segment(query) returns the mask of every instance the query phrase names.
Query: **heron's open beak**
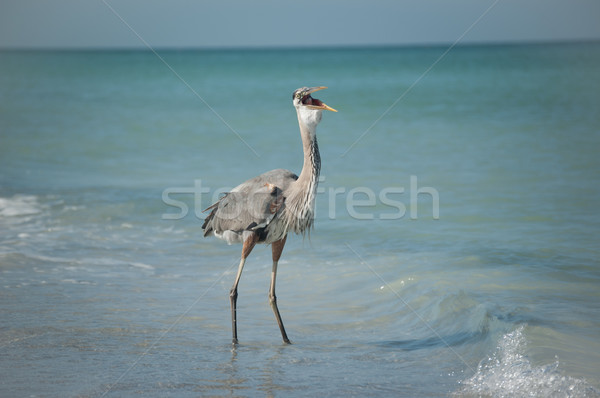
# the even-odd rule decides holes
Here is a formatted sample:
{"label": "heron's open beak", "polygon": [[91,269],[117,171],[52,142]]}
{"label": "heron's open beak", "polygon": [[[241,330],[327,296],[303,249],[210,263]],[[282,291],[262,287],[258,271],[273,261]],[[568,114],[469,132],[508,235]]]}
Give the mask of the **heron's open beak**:
{"label": "heron's open beak", "polygon": [[328,110],[330,111],[337,112],[337,110],[328,106],[323,102],[317,99],[312,98],[310,94],[320,90],[328,88],[324,86],[318,86],[316,87],[312,87],[308,89],[306,94],[302,101],[303,105],[309,108],[314,109]]}

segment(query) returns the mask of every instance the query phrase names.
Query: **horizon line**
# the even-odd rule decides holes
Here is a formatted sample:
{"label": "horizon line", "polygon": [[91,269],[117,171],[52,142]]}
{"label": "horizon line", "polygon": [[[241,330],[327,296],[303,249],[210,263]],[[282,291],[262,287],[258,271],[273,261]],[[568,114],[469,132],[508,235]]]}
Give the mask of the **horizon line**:
{"label": "horizon line", "polygon": [[[255,45],[239,46],[235,45],[213,46],[154,46],[155,51],[261,51],[328,50],[344,50],[412,48],[433,48],[446,47],[452,44],[451,42],[440,42],[418,43],[394,43],[352,44],[280,45]],[[106,46],[100,45],[98,46],[0,46],[0,52],[18,51],[27,52],[81,52],[138,51],[142,52],[151,50],[144,46]],[[578,38],[574,39],[552,39],[524,40],[472,41],[460,43],[455,47],[492,47],[509,46],[554,45],[587,44],[600,43],[600,38]]]}

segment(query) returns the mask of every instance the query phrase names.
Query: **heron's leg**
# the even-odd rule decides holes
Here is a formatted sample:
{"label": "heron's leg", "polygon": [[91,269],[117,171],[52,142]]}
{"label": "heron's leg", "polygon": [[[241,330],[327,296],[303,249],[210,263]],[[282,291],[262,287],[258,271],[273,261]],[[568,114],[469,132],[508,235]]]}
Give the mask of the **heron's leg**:
{"label": "heron's leg", "polygon": [[291,344],[286,333],[277,305],[277,299],[275,294],[275,290],[277,269],[278,262],[280,258],[286,241],[287,235],[280,240],[272,243],[272,252],[273,264],[272,268],[271,281],[269,293],[269,301],[276,318],[278,324],[281,332],[284,343]]}
{"label": "heron's leg", "polygon": [[238,344],[237,333],[237,320],[236,309],[238,293],[237,294],[237,289],[241,276],[246,259],[249,255],[256,244],[258,240],[258,236],[253,232],[244,237],[242,252],[241,258],[236,277],[233,285],[230,291],[230,298],[232,321],[233,344]]}

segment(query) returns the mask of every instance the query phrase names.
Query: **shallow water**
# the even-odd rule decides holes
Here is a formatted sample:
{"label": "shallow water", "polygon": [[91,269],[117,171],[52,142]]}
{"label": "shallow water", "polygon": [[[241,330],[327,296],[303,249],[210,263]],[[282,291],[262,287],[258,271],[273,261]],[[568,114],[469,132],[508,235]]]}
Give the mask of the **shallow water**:
{"label": "shallow water", "polygon": [[[0,52],[0,358],[1,396],[391,396],[600,396],[600,345],[599,182],[600,106],[600,48],[597,44],[455,48],[421,79],[425,70],[443,54],[445,48],[174,52],[160,53],[195,93],[149,52]],[[256,247],[245,268],[238,299],[240,346],[231,347],[228,291],[235,275],[240,248],[202,237],[201,213],[219,193],[265,170],[283,167],[299,172],[302,154],[290,93],[299,86],[329,85],[318,97],[341,112],[325,114],[318,133],[323,165],[315,228],[310,237],[288,238],[278,277],[278,302],[292,345],[283,345],[267,299],[270,270],[270,248]]]}

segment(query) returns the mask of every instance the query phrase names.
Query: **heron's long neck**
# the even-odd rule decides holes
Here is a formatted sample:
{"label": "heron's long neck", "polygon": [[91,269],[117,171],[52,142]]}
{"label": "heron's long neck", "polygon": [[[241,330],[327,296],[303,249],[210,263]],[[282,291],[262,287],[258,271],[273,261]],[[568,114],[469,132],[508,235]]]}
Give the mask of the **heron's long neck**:
{"label": "heron's long neck", "polygon": [[303,145],[304,161],[301,173],[296,183],[301,187],[301,190],[312,196],[308,199],[312,200],[316,191],[321,165],[321,160],[316,135],[316,125],[308,126],[301,121],[300,122],[300,127]]}

